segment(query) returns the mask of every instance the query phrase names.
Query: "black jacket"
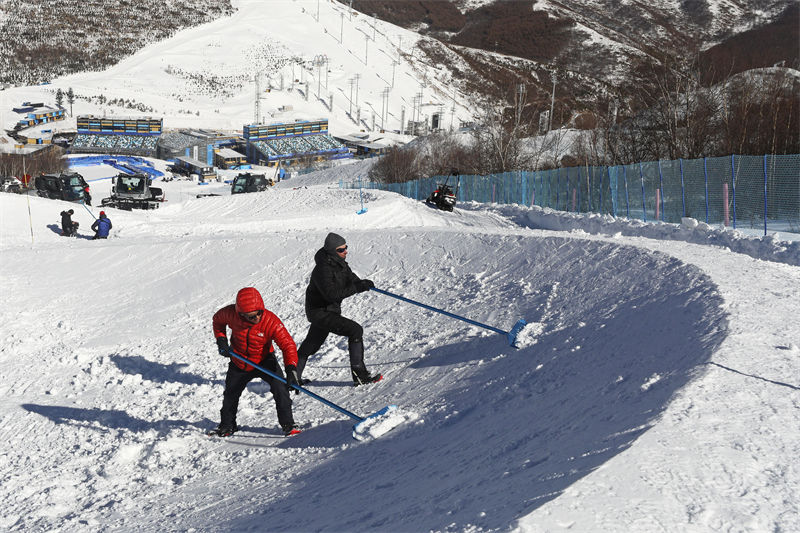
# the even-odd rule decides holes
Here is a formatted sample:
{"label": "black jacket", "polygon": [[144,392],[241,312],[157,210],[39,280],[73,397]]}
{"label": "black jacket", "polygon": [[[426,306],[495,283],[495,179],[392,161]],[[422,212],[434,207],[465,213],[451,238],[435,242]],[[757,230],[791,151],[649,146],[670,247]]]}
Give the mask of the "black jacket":
{"label": "black jacket", "polygon": [[340,314],[342,300],[359,292],[356,286],[361,279],[353,273],[346,261],[333,252],[328,252],[323,248],[316,252],[314,259],[316,264],[312,272],[310,281],[306,291],[305,308],[307,317],[311,322],[320,310]]}

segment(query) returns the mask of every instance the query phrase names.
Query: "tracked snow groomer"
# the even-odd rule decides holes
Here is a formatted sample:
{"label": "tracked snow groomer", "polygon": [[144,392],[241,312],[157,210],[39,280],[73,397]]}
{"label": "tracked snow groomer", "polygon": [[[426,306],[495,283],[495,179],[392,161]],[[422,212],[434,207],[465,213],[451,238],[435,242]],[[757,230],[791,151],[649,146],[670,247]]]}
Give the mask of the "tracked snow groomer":
{"label": "tracked snow groomer", "polygon": [[[460,176],[457,169],[452,169],[450,174],[445,180],[444,184],[438,184],[437,189],[429,195],[425,201],[429,205],[437,207],[438,209],[452,212],[456,204],[458,191],[458,187],[460,180]],[[456,188],[455,192],[448,182],[452,176],[456,184]]]}
{"label": "tracked snow groomer", "polygon": [[114,207],[125,210],[140,209],[156,209],[164,200],[164,194],[162,189],[151,186],[153,180],[147,173],[136,173],[132,174],[122,173],[112,179],[111,197],[102,199],[101,205],[105,207]]}

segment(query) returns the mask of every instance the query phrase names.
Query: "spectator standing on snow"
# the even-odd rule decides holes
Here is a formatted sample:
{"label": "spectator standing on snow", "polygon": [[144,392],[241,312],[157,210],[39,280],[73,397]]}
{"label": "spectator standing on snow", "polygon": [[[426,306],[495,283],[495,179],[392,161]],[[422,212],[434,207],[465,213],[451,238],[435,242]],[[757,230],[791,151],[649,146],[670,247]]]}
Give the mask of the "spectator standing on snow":
{"label": "spectator standing on snow", "polygon": [[[300,432],[293,419],[292,402],[287,384],[266,374],[236,358],[229,356],[231,348],[237,354],[278,375],[283,376],[272,346],[273,340],[281,350],[288,384],[297,386],[297,352],[295,343],[279,318],[273,313],[265,309],[262,297],[256,288],[248,287],[238,291],[235,303],[219,309],[213,316],[213,331],[220,355],[230,358],[226,375],[220,424],[214,433],[225,438],[238,431],[237,416],[239,399],[247,384],[255,378],[260,378],[269,385],[276,405],[278,421],[286,437]],[[231,330],[230,348],[227,336],[228,326]]]}
{"label": "spectator standing on snow", "polygon": [[308,358],[318,351],[330,333],[347,337],[352,380],[355,386],[379,381],[383,378],[381,374],[372,375],[366,368],[364,361],[363,327],[354,321],[341,315],[341,304],[342,300],[357,293],[367,291],[374,287],[374,283],[367,279],[361,279],[353,273],[346,261],[348,250],[345,239],[338,234],[328,233],[323,246],[314,256],[315,264],[305,296],[305,312],[310,325],[306,338],[301,344],[298,351],[298,375],[301,377]]}
{"label": "spectator standing on snow", "polygon": [[91,229],[95,231],[95,235],[92,240],[99,239],[105,239],[108,237],[109,233],[112,228],[112,224],[110,220],[106,215],[104,211],[100,211],[99,216],[92,225]]}
{"label": "spectator standing on snow", "polygon": [[61,217],[62,235],[65,236],[72,236],[76,234],[78,223],[72,221],[71,217],[74,213],[74,210],[70,209],[60,213]]}

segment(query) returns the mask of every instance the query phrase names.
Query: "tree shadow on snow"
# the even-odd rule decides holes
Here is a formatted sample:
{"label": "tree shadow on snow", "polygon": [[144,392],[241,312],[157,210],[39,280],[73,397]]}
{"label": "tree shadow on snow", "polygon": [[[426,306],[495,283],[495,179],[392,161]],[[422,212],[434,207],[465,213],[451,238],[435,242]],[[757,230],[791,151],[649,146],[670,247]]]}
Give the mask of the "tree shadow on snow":
{"label": "tree shadow on snow", "polygon": [[[542,319],[542,327],[535,344],[519,350],[501,348],[503,337],[479,337],[437,349],[406,370],[406,380],[430,371],[430,366],[462,366],[451,374],[449,387],[429,391],[437,400],[423,415],[423,422],[403,424],[375,441],[345,446],[329,460],[292,477],[285,496],[257,510],[253,516],[233,518],[224,528],[241,531],[267,522],[274,531],[297,529],[297,516],[302,516],[302,529],[348,531],[505,530],[632,445],[636,439],[653,426],[674,395],[695,376],[709,368],[705,364],[727,335],[727,321],[716,286],[700,271],[670,258],[625,254],[614,264],[612,245],[576,240],[575,250],[565,250],[566,259],[588,254],[597,259],[586,263],[587,274],[582,279],[570,279],[574,271],[546,268],[539,273],[544,287],[553,282],[561,284],[545,308],[532,298],[524,316]],[[350,437],[348,420],[313,429],[282,445],[288,447],[339,445]],[[427,384],[420,378],[420,391]],[[439,384],[446,381],[440,371]]]}
{"label": "tree shadow on snow", "polygon": [[210,379],[182,372],[181,369],[188,366],[188,364],[180,363],[174,363],[166,365],[148,360],[140,356],[125,356],[118,354],[110,354],[109,359],[123,372],[130,375],[140,375],[143,379],[157,383],[178,383],[190,385],[197,385],[209,383]]}
{"label": "tree shadow on snow", "polygon": [[205,430],[215,427],[216,423],[208,419],[195,422],[191,422],[184,420],[165,420],[149,421],[132,416],[125,411],[94,408],[83,408],[34,404],[27,403],[20,406],[25,410],[45,417],[57,424],[65,424],[99,430],[123,430],[142,433],[154,430],[165,434],[172,430],[192,427]]}

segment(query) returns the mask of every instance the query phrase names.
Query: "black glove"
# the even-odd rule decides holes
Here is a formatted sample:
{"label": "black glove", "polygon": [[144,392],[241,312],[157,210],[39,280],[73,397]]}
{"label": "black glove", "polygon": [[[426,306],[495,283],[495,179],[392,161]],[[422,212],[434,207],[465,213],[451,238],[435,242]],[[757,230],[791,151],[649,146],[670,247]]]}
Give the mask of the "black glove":
{"label": "black glove", "polygon": [[297,371],[296,365],[286,365],[285,370],[286,368],[287,380],[287,384],[290,390],[294,390],[295,394],[299,394],[299,390],[293,387],[292,385],[301,386],[299,377]]}
{"label": "black glove", "polygon": [[358,291],[360,292],[364,292],[369,290],[375,287],[374,283],[371,280],[367,279],[363,279],[358,282],[357,287]]}
{"label": "black glove", "polygon": [[217,342],[218,350],[219,354],[224,357],[230,357],[229,346],[227,338],[223,336],[224,337],[217,337],[216,342]]}

